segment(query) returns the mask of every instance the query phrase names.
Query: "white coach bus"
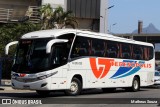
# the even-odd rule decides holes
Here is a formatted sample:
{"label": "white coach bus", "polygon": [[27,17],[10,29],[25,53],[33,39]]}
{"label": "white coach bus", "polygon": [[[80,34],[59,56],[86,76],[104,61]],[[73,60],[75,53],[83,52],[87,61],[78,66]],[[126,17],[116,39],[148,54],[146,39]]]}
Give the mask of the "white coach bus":
{"label": "white coach bus", "polygon": [[152,44],[143,42],[136,41],[111,35],[71,29],[57,29],[53,30],[45,30],[28,33],[22,36],[19,41],[15,41],[7,44],[5,50],[7,55],[10,45],[17,44],[17,48],[12,69],[11,76],[12,87],[15,89],[23,89],[36,90],[38,94],[46,95],[55,90],[64,90],[67,95],[77,95],[81,93],[82,89],[97,88],[102,88],[103,91],[107,91],[114,90],[117,88],[124,88],[131,91],[137,91],[143,86],[148,86],[154,84],[154,75],[155,63],[154,48]]}

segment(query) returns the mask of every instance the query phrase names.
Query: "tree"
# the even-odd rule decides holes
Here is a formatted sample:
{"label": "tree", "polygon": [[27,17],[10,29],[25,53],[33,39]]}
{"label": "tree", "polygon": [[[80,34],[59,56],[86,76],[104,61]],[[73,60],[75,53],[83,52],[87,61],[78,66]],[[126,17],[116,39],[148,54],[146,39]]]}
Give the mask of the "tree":
{"label": "tree", "polygon": [[54,28],[61,29],[66,27],[67,26],[72,26],[70,27],[74,28],[78,27],[78,23],[75,18],[72,12],[71,11],[67,11],[65,12],[63,8],[60,6],[58,6],[53,12],[53,10],[50,4],[45,4],[47,5],[43,5],[40,9],[41,19],[42,25],[41,29],[49,29]]}
{"label": "tree", "polygon": [[23,34],[34,31],[38,30],[41,28],[37,25],[32,23],[26,22],[23,23],[5,24],[1,26],[0,27],[0,56],[4,56],[4,48],[7,43],[17,40],[19,40],[19,39]]}
{"label": "tree", "polygon": [[65,12],[63,8],[60,6],[56,8],[53,14],[52,20],[51,18],[53,24],[55,28],[60,29],[65,28],[67,26],[72,26],[70,27],[74,28],[78,27],[78,23],[75,18],[72,12],[71,11],[67,11]]}
{"label": "tree", "polygon": [[13,58],[15,51],[16,46],[13,46],[11,47],[9,56],[5,57],[4,53],[4,49],[6,45],[10,42],[14,41],[19,40],[19,39],[23,34],[33,31],[38,30],[40,29],[39,25],[27,22],[23,22],[25,23],[18,23],[10,24],[12,23],[1,25],[0,28],[0,60],[2,64],[2,78],[6,79],[10,79],[10,75],[11,69]]}
{"label": "tree", "polygon": [[40,7],[40,9],[41,20],[42,24],[41,22],[42,25],[41,29],[50,29],[52,25],[51,24],[51,19],[53,15],[53,10],[50,4],[47,4]]}

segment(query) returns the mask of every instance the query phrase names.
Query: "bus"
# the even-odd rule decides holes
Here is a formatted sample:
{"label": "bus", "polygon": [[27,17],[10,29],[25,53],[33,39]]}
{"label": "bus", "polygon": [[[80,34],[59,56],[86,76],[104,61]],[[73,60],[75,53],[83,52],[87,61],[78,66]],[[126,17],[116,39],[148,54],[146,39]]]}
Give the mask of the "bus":
{"label": "bus", "polygon": [[55,29],[51,30],[44,30],[32,32],[28,33],[24,35],[17,41],[12,42],[6,45],[5,50],[6,55],[8,54],[10,45],[18,44],[17,46],[12,69],[11,74],[11,78],[12,88],[17,89],[22,89],[35,90],[38,94],[42,95],[46,95],[55,90],[62,90],[68,95],[79,95],[83,89],[100,88],[105,92],[108,91],[112,91],[118,88],[123,88],[134,92],[140,90],[140,87],[152,85],[154,84],[155,57],[154,52],[154,47],[152,44],[133,40],[114,36],[110,34],[105,34],[93,32],[74,29]]}

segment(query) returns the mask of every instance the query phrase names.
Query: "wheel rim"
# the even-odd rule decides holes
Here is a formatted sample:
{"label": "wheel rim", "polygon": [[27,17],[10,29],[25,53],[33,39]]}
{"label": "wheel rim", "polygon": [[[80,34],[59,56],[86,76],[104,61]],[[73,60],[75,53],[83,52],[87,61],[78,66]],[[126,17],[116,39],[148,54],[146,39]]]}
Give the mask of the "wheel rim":
{"label": "wheel rim", "polygon": [[77,83],[73,81],[72,83],[71,81],[71,85],[70,90],[72,93],[76,93],[78,90],[78,84]]}
{"label": "wheel rim", "polygon": [[133,86],[134,84],[134,89],[136,89],[137,90],[139,86],[138,83],[138,82],[139,81],[135,80]]}

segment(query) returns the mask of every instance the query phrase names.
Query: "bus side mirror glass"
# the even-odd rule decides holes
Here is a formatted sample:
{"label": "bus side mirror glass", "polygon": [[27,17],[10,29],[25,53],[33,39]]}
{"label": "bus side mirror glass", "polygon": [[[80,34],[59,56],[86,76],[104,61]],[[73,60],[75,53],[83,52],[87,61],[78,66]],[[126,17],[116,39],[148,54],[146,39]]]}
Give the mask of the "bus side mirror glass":
{"label": "bus side mirror glass", "polygon": [[18,44],[18,41],[14,41],[9,43],[5,46],[5,55],[8,55],[9,49],[9,47],[13,45]]}
{"label": "bus side mirror glass", "polygon": [[54,39],[52,40],[51,40],[47,43],[46,48],[46,52],[48,55],[51,51],[51,48],[54,43],[64,43],[69,41],[65,39]]}

